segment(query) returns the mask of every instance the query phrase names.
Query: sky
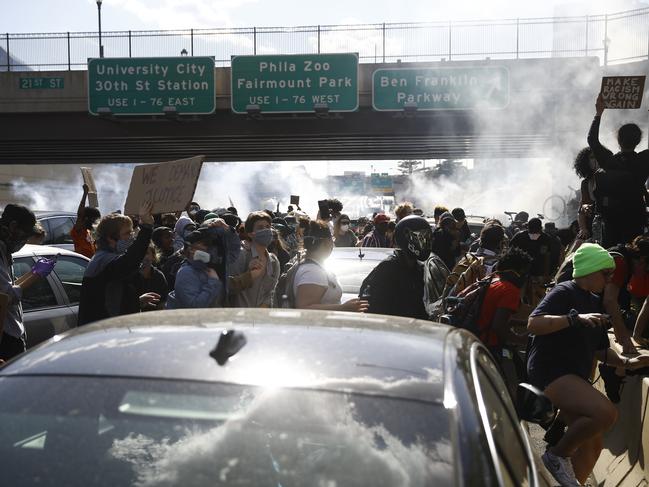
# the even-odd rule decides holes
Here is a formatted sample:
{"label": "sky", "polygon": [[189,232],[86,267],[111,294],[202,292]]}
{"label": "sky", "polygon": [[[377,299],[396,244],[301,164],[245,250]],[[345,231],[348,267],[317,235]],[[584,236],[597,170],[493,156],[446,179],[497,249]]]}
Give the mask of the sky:
{"label": "sky", "polygon": [[[649,2],[638,0],[592,0],[588,1],[536,0],[457,0],[450,2],[438,0],[331,0],[320,2],[310,0],[104,0],[102,6],[102,31],[229,27],[280,26],[454,20],[544,17],[559,15],[588,15],[609,13],[646,6]],[[97,31],[97,7],[94,0],[1,0],[0,33],[19,33]]]}

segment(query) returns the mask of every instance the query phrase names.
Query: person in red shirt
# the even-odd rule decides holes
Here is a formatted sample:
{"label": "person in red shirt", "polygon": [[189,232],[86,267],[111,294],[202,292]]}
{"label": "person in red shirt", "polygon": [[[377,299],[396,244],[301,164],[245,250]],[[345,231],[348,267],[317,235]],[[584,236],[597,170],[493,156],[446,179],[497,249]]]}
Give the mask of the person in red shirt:
{"label": "person in red shirt", "polygon": [[79,253],[91,259],[96,251],[95,241],[92,235],[92,230],[95,223],[100,219],[101,215],[97,208],[89,207],[85,206],[89,188],[86,184],[83,184],[83,194],[78,208],[76,221],[70,233],[74,243],[74,248],[75,252]]}
{"label": "person in red shirt", "polygon": [[526,345],[528,336],[515,334],[511,328],[511,317],[519,309],[521,289],[527,277],[533,258],[527,253],[520,249],[514,247],[509,249],[507,253],[502,256],[497,265],[497,269],[492,276],[492,281],[487,291],[482,304],[477,324],[480,330],[480,339],[495,355],[500,356],[502,352],[502,348],[507,345]]}
{"label": "person in red shirt", "polygon": [[633,338],[638,342],[644,342],[642,337],[646,323],[649,319],[649,305],[643,305],[636,321],[632,304],[634,300],[642,302],[649,294],[649,237],[643,236],[637,236],[630,244],[620,245],[609,249],[615,260],[616,268],[613,277],[604,289],[603,300],[606,313],[610,315],[614,329],[616,339],[623,347],[624,354],[637,352],[631,338],[631,329],[633,329]]}

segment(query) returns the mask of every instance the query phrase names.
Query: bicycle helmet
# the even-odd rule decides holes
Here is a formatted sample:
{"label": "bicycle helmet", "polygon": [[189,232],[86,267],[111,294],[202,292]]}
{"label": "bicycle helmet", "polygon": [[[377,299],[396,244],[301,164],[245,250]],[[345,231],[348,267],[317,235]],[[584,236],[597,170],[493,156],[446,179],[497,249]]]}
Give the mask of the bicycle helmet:
{"label": "bicycle helmet", "polygon": [[430,224],[422,217],[414,215],[409,215],[399,221],[396,225],[394,234],[396,245],[411,256],[420,261],[424,261],[430,256],[432,245],[432,230]]}

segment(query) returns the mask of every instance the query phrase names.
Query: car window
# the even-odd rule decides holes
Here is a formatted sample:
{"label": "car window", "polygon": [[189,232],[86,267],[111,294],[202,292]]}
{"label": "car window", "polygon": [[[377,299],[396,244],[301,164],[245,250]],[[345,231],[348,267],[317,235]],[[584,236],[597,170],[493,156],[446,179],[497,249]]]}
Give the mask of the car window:
{"label": "car window", "polygon": [[499,466],[505,485],[518,486],[529,486],[532,473],[525,442],[521,436],[520,426],[507,389],[493,361],[484,351],[479,351],[476,369],[480,389],[485,405],[490,433],[494,440]]}
{"label": "car window", "polygon": [[454,475],[449,412],[438,404],[392,398],[320,391],[257,388],[231,385],[145,379],[66,377],[18,377],[0,377],[0,425],[0,455],[3,460],[3,473],[15,485],[31,485],[45,477],[48,485],[66,485],[72,477],[77,485],[109,486],[120,485],[227,485],[283,487],[311,485],[332,486],[407,485],[412,487],[451,484]]}
{"label": "car window", "polygon": [[[21,301],[24,310],[29,310],[57,306],[58,304],[56,297],[48,279],[38,279],[33,285],[23,291]],[[18,277],[30,271],[35,261],[30,257],[20,258],[14,260],[14,275]]]}
{"label": "car window", "polygon": [[376,260],[346,259],[329,259],[324,264],[325,268],[335,274],[341,284],[344,293],[358,294],[361,285],[363,281],[380,261]]}
{"label": "car window", "polygon": [[48,218],[47,221],[49,225],[48,243],[53,244],[72,244],[73,242],[70,232],[74,224],[73,218],[68,217],[56,217],[52,218]]}
{"label": "car window", "polygon": [[88,261],[79,258],[68,256],[59,256],[54,272],[62,283],[64,290],[68,297],[70,304],[78,304],[80,298],[81,286],[83,278]]}

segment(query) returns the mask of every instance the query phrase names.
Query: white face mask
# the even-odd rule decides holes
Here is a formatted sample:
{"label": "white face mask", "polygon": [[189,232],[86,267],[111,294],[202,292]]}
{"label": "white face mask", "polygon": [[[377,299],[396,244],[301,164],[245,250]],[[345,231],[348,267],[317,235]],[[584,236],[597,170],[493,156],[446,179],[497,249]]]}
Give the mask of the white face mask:
{"label": "white face mask", "polygon": [[348,225],[342,225],[341,224],[340,229],[342,232],[346,232],[348,231],[350,226]]}
{"label": "white face mask", "polygon": [[194,261],[198,261],[202,262],[206,264],[210,262],[210,255],[208,252],[201,250],[195,250],[194,252],[193,259]]}
{"label": "white face mask", "polygon": [[529,236],[532,241],[535,241],[539,239],[541,235],[540,233],[529,233]]}

